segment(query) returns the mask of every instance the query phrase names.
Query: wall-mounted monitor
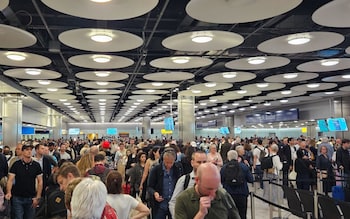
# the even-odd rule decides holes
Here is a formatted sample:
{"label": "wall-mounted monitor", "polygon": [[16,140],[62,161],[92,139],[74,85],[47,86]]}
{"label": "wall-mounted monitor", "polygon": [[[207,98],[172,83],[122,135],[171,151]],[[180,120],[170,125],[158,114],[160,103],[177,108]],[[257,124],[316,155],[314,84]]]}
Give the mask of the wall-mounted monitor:
{"label": "wall-mounted monitor", "polygon": [[230,131],[228,127],[221,127],[219,130],[220,134],[226,135],[231,133],[230,132]]}
{"label": "wall-mounted monitor", "polygon": [[241,131],[241,127],[235,127],[234,129],[234,133],[237,134],[241,134],[242,130]]}
{"label": "wall-mounted monitor", "polygon": [[320,130],[320,132],[329,132],[328,126],[326,120],[322,119],[323,120],[317,120],[317,124]]}
{"label": "wall-mounted monitor", "polygon": [[107,128],[107,132],[106,130],[107,134],[108,135],[117,135],[117,128]]}
{"label": "wall-mounted monitor", "polygon": [[22,127],[22,135],[34,135],[35,133],[35,128],[33,127]]}
{"label": "wall-mounted monitor", "polygon": [[168,117],[164,119],[164,129],[166,130],[170,130],[174,131],[174,122],[173,117]]}
{"label": "wall-mounted monitor", "polygon": [[331,118],[327,119],[327,122],[329,131],[348,131],[347,123],[346,122],[345,118]]}
{"label": "wall-mounted monitor", "polygon": [[70,135],[79,135],[80,133],[80,129],[78,128],[69,128],[68,133]]}

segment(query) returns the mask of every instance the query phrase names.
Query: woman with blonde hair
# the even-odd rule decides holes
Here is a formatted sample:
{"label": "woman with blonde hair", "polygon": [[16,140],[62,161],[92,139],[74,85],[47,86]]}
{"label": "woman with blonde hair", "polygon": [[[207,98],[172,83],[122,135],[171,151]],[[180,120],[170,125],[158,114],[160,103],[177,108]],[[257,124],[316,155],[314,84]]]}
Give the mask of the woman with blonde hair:
{"label": "woman with blonde hair", "polygon": [[94,156],[90,153],[86,153],[88,154],[84,154],[76,164],[76,165],[80,172],[80,174],[82,177],[86,176],[87,171],[94,167]]}

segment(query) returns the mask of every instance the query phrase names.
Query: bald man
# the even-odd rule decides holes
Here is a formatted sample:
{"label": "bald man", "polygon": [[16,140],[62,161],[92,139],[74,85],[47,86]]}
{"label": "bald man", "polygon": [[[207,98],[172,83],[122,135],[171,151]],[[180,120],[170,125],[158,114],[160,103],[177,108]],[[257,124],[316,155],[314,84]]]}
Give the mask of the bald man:
{"label": "bald man", "polygon": [[219,171],[215,165],[211,163],[204,163],[199,166],[197,171],[197,175],[195,178],[196,185],[184,191],[177,197],[175,207],[175,219],[186,219],[190,218],[197,219],[240,219],[239,213],[237,208],[233,200],[229,194],[223,189],[219,188],[220,186],[221,179]]}

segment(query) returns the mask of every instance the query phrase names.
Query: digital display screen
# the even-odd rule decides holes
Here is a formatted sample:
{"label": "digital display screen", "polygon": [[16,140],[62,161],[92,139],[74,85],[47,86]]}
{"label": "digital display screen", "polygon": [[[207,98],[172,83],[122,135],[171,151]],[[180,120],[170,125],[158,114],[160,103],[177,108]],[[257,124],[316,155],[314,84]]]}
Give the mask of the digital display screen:
{"label": "digital display screen", "polygon": [[320,132],[329,132],[328,126],[326,122],[326,120],[317,120],[317,123],[320,130]]}
{"label": "digital display screen", "polygon": [[241,134],[242,130],[241,131],[241,127],[235,127],[234,129],[234,133],[237,134]]}
{"label": "digital display screen", "polygon": [[79,135],[80,133],[80,129],[78,128],[69,128],[68,133],[70,135]]}
{"label": "digital display screen", "polygon": [[35,130],[34,127],[22,127],[22,134],[25,135],[31,135],[35,134]]}
{"label": "digital display screen", "polygon": [[172,130],[173,132],[174,128],[174,121],[172,117],[168,117],[164,119],[164,126],[165,130]]}
{"label": "digital display screen", "polygon": [[117,135],[117,128],[107,128],[107,135]]}
{"label": "digital display screen", "polygon": [[230,134],[229,128],[227,127],[221,127],[219,130],[220,134],[221,134],[225,135]]}
{"label": "digital display screen", "polygon": [[328,127],[329,131],[348,131],[348,129],[347,124],[345,118],[329,118],[328,120],[327,118]]}

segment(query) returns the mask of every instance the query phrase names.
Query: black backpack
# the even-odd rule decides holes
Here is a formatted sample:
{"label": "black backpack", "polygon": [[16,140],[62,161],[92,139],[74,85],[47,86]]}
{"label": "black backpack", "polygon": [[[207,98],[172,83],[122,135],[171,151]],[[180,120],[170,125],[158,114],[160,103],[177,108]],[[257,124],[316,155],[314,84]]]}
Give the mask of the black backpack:
{"label": "black backpack", "polygon": [[257,145],[256,148],[260,151],[259,160],[261,163],[262,159],[266,156],[266,149],[264,148],[265,149],[260,149]]}
{"label": "black backpack", "polygon": [[273,166],[273,157],[277,155],[271,155],[273,156],[268,155],[268,156],[262,158],[261,161],[261,168],[262,170],[266,170],[272,168]]}
{"label": "black backpack", "polygon": [[243,171],[238,161],[234,160],[230,160],[224,167],[223,175],[224,181],[224,183],[231,186],[238,186],[243,184],[245,179]]}
{"label": "black backpack", "polygon": [[67,215],[67,210],[65,206],[65,198],[64,200],[65,193],[58,188],[56,188],[46,194],[46,196],[42,198],[41,203],[39,203],[39,207],[40,208],[36,209],[36,214],[35,219],[46,219],[57,216],[64,217]]}

